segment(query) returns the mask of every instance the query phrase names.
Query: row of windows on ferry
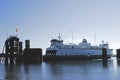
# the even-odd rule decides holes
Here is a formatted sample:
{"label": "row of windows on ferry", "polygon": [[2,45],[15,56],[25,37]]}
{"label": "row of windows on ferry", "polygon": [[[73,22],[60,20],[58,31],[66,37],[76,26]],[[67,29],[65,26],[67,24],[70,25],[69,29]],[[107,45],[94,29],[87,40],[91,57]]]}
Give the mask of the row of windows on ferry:
{"label": "row of windows on ferry", "polygon": [[[68,45],[61,46],[59,45],[60,46],[56,45],[54,46],[50,46],[50,48],[54,48],[65,49],[78,49],[82,48],[87,49],[93,49],[97,50],[103,48],[100,46],[101,47],[95,46],[84,46],[74,45],[75,46],[70,45],[72,46]],[[106,47],[105,46],[105,48],[106,48]]]}
{"label": "row of windows on ferry", "polygon": [[101,53],[58,53],[60,54],[52,53],[47,53],[47,55],[101,55]]}

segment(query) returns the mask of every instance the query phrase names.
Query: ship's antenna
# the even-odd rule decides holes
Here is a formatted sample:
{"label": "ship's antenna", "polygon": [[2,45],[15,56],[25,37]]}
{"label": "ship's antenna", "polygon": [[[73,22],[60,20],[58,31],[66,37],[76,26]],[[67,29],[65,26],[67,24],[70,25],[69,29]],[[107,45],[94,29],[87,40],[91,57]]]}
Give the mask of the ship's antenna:
{"label": "ship's antenna", "polygon": [[96,46],[96,34],[94,34],[94,42]]}
{"label": "ship's antenna", "polygon": [[58,40],[59,38],[59,42],[61,40],[61,36],[59,32]]}
{"label": "ship's antenna", "polygon": [[73,30],[71,30],[72,36],[71,34],[72,45],[73,43]]}

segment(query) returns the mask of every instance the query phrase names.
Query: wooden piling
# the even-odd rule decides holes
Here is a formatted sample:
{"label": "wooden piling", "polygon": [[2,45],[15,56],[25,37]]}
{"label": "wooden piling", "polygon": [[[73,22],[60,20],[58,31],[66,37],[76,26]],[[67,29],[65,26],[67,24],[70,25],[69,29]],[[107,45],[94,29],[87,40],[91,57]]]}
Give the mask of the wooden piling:
{"label": "wooden piling", "polygon": [[107,61],[108,58],[107,53],[107,49],[106,48],[102,48],[102,55],[103,61]]}
{"label": "wooden piling", "polygon": [[120,59],[120,49],[116,49],[117,55],[117,59]]}

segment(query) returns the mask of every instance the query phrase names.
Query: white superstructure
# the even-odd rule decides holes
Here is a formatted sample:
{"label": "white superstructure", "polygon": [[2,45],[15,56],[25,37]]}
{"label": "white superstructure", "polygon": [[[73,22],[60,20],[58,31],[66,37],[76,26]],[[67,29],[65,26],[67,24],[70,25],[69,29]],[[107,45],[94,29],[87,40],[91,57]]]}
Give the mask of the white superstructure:
{"label": "white superstructure", "polygon": [[113,50],[111,49],[109,49],[109,47],[108,43],[104,43],[104,42],[103,40],[101,44],[98,45],[100,46],[92,46],[90,42],[89,44],[86,39],[83,39],[82,42],[77,45],[75,44],[70,44],[66,45],[68,44],[63,44],[63,40],[60,39],[60,37],[57,39],[52,39],[51,42],[50,48],[49,46],[46,50],[46,55],[49,56],[74,56],[72,55],[77,56],[81,56],[81,55],[85,56],[83,55],[88,56],[102,56],[102,48],[106,48],[107,50],[107,54],[108,56],[112,56]]}

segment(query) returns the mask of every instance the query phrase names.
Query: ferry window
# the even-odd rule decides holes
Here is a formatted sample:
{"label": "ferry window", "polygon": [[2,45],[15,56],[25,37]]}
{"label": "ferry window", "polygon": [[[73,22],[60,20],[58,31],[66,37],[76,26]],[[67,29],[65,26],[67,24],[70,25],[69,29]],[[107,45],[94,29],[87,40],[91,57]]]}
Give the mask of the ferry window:
{"label": "ferry window", "polygon": [[74,47],[75,46],[72,46],[72,50]]}
{"label": "ferry window", "polygon": [[46,54],[49,55],[49,53]]}

